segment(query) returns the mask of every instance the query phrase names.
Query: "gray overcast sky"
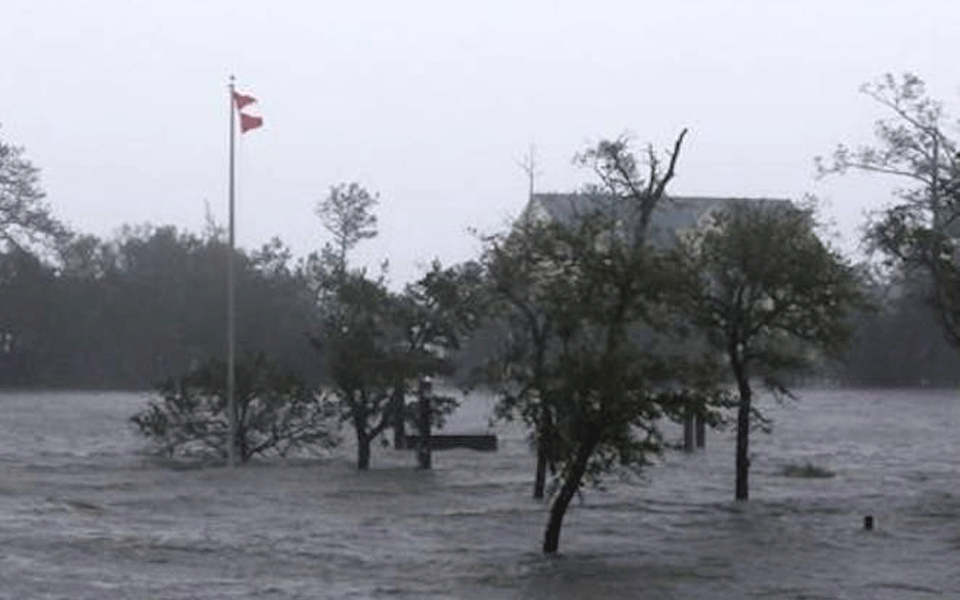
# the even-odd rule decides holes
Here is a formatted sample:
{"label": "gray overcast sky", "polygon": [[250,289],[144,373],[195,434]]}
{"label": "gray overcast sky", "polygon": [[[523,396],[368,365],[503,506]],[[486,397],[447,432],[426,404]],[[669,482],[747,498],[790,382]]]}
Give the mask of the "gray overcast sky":
{"label": "gray overcast sky", "polygon": [[355,180],[381,194],[379,239],[366,243],[359,258],[370,262],[389,256],[395,284],[409,279],[435,255],[448,262],[469,257],[476,246],[465,229],[494,230],[524,206],[527,182],[517,164],[532,142],[538,147],[542,191],[568,191],[591,179],[569,160],[588,143],[627,132],[667,149],[681,128],[690,127],[672,194],[797,197],[807,192],[821,194],[849,249],[864,210],[884,205],[891,183],[858,176],[815,182],[811,160],[842,142],[869,141],[878,110],[857,88],[886,72],[916,71],[954,115],[960,113],[959,2],[952,0],[863,0],[485,1],[101,0],[97,1],[5,0],[0,25],[4,67],[0,71],[0,137],[27,147],[28,156],[43,169],[43,183],[56,213],[79,229],[105,235],[124,223],[170,223],[200,229],[207,199],[220,221],[226,216],[227,79],[235,73],[239,89],[256,97],[265,126],[244,136],[239,149],[238,237],[249,248],[277,234],[301,255],[321,245],[326,235],[311,211],[332,183]]}

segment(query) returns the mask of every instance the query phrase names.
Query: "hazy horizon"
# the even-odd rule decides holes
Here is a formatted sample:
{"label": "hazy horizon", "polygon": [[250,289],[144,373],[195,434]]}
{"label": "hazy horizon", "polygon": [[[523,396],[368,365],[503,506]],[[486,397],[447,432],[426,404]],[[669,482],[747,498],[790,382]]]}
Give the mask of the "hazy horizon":
{"label": "hazy horizon", "polygon": [[960,64],[952,57],[960,5],[945,1],[772,3],[758,0],[684,1],[661,4],[551,1],[454,3],[437,1],[281,2],[266,4],[249,1],[163,2],[105,0],[81,3],[11,0],[0,30],[9,66],[0,75],[0,138],[26,148],[28,158],[42,170],[42,183],[55,214],[79,230],[107,236],[124,224],[171,224],[196,230],[203,226],[207,202],[217,220],[226,221],[228,76],[236,75],[238,89],[260,100],[250,111],[265,117],[264,127],[244,135],[239,145],[238,241],[252,248],[277,235],[302,256],[327,239],[312,209],[332,184],[354,180],[380,195],[380,236],[359,248],[358,259],[373,264],[389,257],[395,283],[409,280],[436,255],[447,263],[471,257],[476,245],[466,229],[494,230],[518,213],[527,199],[527,178],[518,165],[532,143],[538,148],[538,191],[573,191],[592,177],[571,164],[571,157],[590,143],[628,133],[665,151],[684,127],[689,129],[671,194],[799,198],[810,192],[820,197],[846,251],[854,248],[863,213],[889,202],[893,182],[858,176],[815,181],[813,159],[842,143],[871,142],[873,123],[883,112],[857,88],[887,73],[916,72],[952,116],[960,88]]}

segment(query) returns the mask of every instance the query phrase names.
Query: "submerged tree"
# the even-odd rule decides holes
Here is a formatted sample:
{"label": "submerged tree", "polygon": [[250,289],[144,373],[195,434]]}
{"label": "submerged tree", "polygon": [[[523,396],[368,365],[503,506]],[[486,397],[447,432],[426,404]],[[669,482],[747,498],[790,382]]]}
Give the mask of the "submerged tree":
{"label": "submerged tree", "polygon": [[355,432],[357,444],[357,469],[369,469],[372,443],[391,423],[391,390],[396,378],[390,347],[400,334],[390,320],[392,297],[381,281],[368,279],[363,273],[346,273],[336,279],[335,287],[325,295],[321,309],[323,314],[320,331],[310,337],[314,346],[324,357],[328,379],[340,407],[341,420],[350,423]]}
{"label": "submerged tree", "polygon": [[483,260],[494,319],[502,319],[509,335],[504,337],[492,365],[492,379],[500,399],[496,408],[499,417],[510,420],[518,418],[530,428],[536,457],[536,468],[532,495],[535,500],[544,499],[547,471],[556,472],[557,455],[555,426],[556,420],[552,391],[555,375],[551,370],[558,340],[554,313],[546,309],[551,298],[549,254],[552,241],[550,226],[523,218],[509,233],[487,238]]}
{"label": "submerged tree", "polygon": [[[340,402],[342,419],[352,425],[357,439],[357,465],[359,469],[369,469],[372,442],[390,426],[396,426],[395,435],[401,433],[406,422],[416,421],[405,400],[422,379],[453,374],[455,366],[449,354],[459,347],[462,336],[470,331],[475,320],[464,279],[474,276],[457,269],[444,269],[436,264],[421,280],[408,286],[402,295],[388,291],[381,280],[370,280],[360,272],[346,273],[323,303],[324,318],[321,331],[310,339],[325,358],[330,382]],[[433,390],[429,395],[431,423],[441,424],[444,418],[456,405],[454,398]]]}
{"label": "submerged tree", "polygon": [[390,385],[393,380],[389,367],[385,340],[395,333],[389,331],[388,317],[392,300],[383,278],[369,278],[365,269],[349,269],[348,254],[359,242],[376,236],[376,218],[373,212],[377,199],[357,183],[333,185],[326,198],[319,202],[315,212],[334,240],[308,259],[308,268],[316,287],[320,312],[320,330],[310,334],[311,343],[324,356],[327,376],[340,405],[341,420],[351,422],[357,439],[357,469],[369,469],[371,442],[389,425]]}
{"label": "submerged tree", "polygon": [[[602,142],[577,158],[579,163],[594,170],[602,183],[585,194],[587,201],[570,222],[545,222],[531,229],[522,228],[508,235],[527,235],[536,231],[536,293],[511,304],[518,313],[513,336],[527,338],[539,328],[552,338],[538,368],[536,346],[509,356],[504,367],[513,379],[514,394],[503,399],[539,429],[544,414],[549,414],[552,436],[550,452],[558,470],[558,487],[552,499],[543,544],[544,553],[557,552],[563,519],[569,505],[586,481],[595,481],[616,467],[640,467],[665,445],[658,422],[697,398],[703,407],[713,392],[706,379],[696,377],[695,362],[667,356],[651,342],[663,328],[660,319],[667,277],[647,236],[653,211],[664,198],[667,184],[672,180],[685,132],[677,137],[665,165],[649,147],[644,164],[631,153],[626,139]],[[523,318],[524,305],[539,316],[536,321]]]}
{"label": "submerged tree", "polygon": [[[421,423],[404,399],[417,386],[419,397],[427,391],[420,383],[436,377],[454,376],[457,366],[451,356],[462,347],[464,340],[478,327],[484,308],[480,266],[472,261],[445,268],[436,259],[428,271],[416,282],[406,285],[402,294],[395,297],[394,319],[401,337],[392,349],[395,381],[392,392],[393,403],[391,408],[394,425],[394,442],[397,447],[403,447],[404,426],[406,422]],[[430,424],[442,425],[445,416],[456,407],[456,399],[429,386],[428,399]]]}
{"label": "submerged tree", "polygon": [[[332,187],[329,197],[316,210],[334,239],[309,260],[318,292],[321,326],[309,339],[325,359],[329,381],[340,403],[342,421],[351,423],[357,438],[357,465],[359,469],[369,469],[372,442],[393,424],[399,432],[410,417],[405,398],[421,378],[450,374],[454,368],[447,353],[459,347],[462,336],[472,329],[477,320],[476,297],[478,269],[468,264],[457,268],[443,268],[438,262],[417,282],[407,286],[402,294],[393,293],[387,287],[384,274],[372,278],[364,268],[350,268],[349,253],[360,241],[376,236],[373,196],[356,183]],[[431,396],[432,421],[438,423],[454,406],[454,398],[433,392]]]}
{"label": "submerged tree", "polygon": [[898,191],[893,205],[876,214],[868,224],[866,238],[872,248],[884,254],[890,262],[907,270],[916,270],[926,273],[932,281],[931,299],[947,337],[954,347],[960,348],[960,202],[960,147],[955,136],[960,130],[960,122],[950,120],[941,104],[928,96],[923,81],[914,74],[907,73],[898,78],[888,73],[876,83],[863,85],[861,90],[889,112],[889,117],[875,122],[876,143],[851,149],[843,145],[838,146],[830,160],[816,159],[819,176],[856,171],[890,176],[908,183],[908,187]]}
{"label": "submerged tree", "polygon": [[[305,384],[291,372],[259,356],[251,360],[238,363],[236,374],[236,401],[237,419],[236,444],[241,462],[248,462],[253,456],[272,454],[284,456],[293,451],[312,451],[333,447],[337,442],[334,406],[314,388]],[[142,434],[151,440],[157,450],[168,456],[201,456],[209,454],[226,459],[229,432],[226,391],[224,387],[226,365],[214,359],[183,375],[167,379],[158,386],[159,399],[130,418]]]}
{"label": "submerged tree", "polygon": [[851,336],[854,312],[865,306],[865,297],[854,268],[817,238],[812,214],[784,201],[733,201],[714,214],[711,224],[683,238],[674,253],[673,272],[679,279],[674,304],[717,351],[725,355],[737,387],[736,500],[748,500],[749,436],[752,420],[763,418],[753,403],[752,379],[757,378],[774,393],[789,394],[788,379],[811,369],[819,358],[837,356]]}

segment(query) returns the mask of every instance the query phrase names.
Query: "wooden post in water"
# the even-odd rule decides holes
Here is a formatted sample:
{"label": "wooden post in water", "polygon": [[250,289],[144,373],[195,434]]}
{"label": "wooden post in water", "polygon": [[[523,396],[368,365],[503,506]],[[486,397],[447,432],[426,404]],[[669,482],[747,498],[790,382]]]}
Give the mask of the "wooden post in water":
{"label": "wooden post in water", "polygon": [[406,417],[405,394],[405,384],[401,383],[395,387],[391,400],[393,415],[393,435],[394,449],[399,450],[406,448],[406,440],[405,421]]}
{"label": "wooden post in water", "polygon": [[430,400],[431,390],[431,383],[429,377],[424,377],[420,379],[418,390],[418,416],[419,434],[417,450],[418,466],[421,469],[432,469],[431,450],[431,404]]}
{"label": "wooden post in water", "polygon": [[705,441],[706,425],[704,417],[701,413],[697,413],[696,418],[695,430],[696,446],[699,449],[705,449]]}
{"label": "wooden post in water", "polygon": [[693,452],[694,448],[694,432],[695,428],[694,424],[695,416],[693,411],[688,407],[684,413],[684,452]]}

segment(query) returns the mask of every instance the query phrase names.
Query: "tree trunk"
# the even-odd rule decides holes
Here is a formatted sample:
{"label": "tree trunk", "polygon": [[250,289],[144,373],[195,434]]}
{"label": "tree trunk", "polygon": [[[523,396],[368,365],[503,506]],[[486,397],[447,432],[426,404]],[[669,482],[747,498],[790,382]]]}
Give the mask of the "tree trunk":
{"label": "tree trunk", "polygon": [[548,467],[553,468],[550,457],[556,455],[553,446],[555,442],[551,412],[541,403],[536,443],[537,462],[533,492],[533,500],[543,500],[545,493],[546,474]]}
{"label": "tree trunk", "polygon": [[599,440],[599,436],[595,434],[590,434],[585,436],[582,444],[578,450],[574,461],[567,472],[560,491],[551,506],[549,518],[543,545],[543,552],[550,554],[556,553],[558,549],[563,518],[571,500],[579,489],[590,458]]}
{"label": "tree trunk", "polygon": [[706,424],[704,415],[701,413],[697,413],[695,421],[695,437],[696,447],[699,449],[705,449]]}
{"label": "tree trunk", "polygon": [[544,497],[547,462],[546,452],[543,446],[543,439],[537,441],[537,461],[535,479],[533,490],[533,499],[541,501]]}
{"label": "tree trunk", "polygon": [[391,412],[393,428],[393,435],[394,449],[401,450],[406,448],[405,419],[405,384],[399,383],[394,389],[391,401]]}
{"label": "tree trunk", "polygon": [[691,408],[687,407],[684,413],[684,451],[691,454],[694,450],[695,422],[695,416]]}
{"label": "tree trunk", "polygon": [[548,428],[553,424],[546,421],[550,418],[550,413],[545,405],[543,377],[546,343],[544,336],[545,332],[534,319],[535,327],[534,337],[535,345],[534,387],[539,393],[539,418],[537,423],[536,442],[537,463],[533,491],[533,500],[540,500],[544,499],[547,462],[547,438]]}
{"label": "tree trunk", "polygon": [[357,470],[368,470],[370,465],[371,455],[371,438],[358,430],[357,435]]}
{"label": "tree trunk", "polygon": [[419,413],[419,439],[417,451],[418,463],[418,468],[428,470],[432,468],[431,433],[431,399],[430,395],[431,389],[430,383],[426,378],[422,378],[420,382],[418,391],[419,401],[418,407]]}
{"label": "tree trunk", "polygon": [[250,457],[250,452],[248,448],[248,443],[242,419],[238,418],[236,425],[234,440],[233,439],[235,456],[241,465],[247,463]]}
{"label": "tree trunk", "polygon": [[740,370],[736,374],[740,397],[737,420],[736,455],[736,482],[735,499],[739,501],[747,501],[749,495],[748,478],[750,465],[749,454],[749,440],[751,405],[751,391],[747,375]]}

